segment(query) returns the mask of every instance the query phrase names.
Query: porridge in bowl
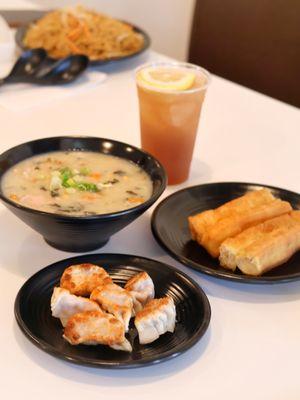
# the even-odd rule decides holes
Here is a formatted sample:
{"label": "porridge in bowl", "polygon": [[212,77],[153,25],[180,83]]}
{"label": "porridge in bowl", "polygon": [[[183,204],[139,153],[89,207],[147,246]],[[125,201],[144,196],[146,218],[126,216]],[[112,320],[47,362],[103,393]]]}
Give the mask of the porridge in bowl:
{"label": "porridge in bowl", "polygon": [[153,185],[150,177],[144,170],[134,163],[123,158],[90,151],[56,151],[32,157],[20,162],[8,170],[2,178],[2,191],[7,198],[26,207],[51,213],[75,216],[87,216],[117,212],[134,207],[146,201],[151,197],[153,190]]}

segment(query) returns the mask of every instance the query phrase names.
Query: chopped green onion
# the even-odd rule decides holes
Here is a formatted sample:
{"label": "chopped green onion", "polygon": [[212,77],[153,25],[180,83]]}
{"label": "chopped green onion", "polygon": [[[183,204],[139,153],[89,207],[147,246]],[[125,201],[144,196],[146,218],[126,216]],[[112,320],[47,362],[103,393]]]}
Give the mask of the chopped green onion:
{"label": "chopped green onion", "polygon": [[60,170],[60,177],[62,181],[62,185],[65,187],[70,187],[70,186],[67,182],[73,175],[71,170],[69,170],[71,169],[67,167]]}
{"label": "chopped green onion", "polygon": [[80,190],[81,191],[98,192],[99,190],[97,186],[93,183],[83,182],[81,182],[76,184],[76,188]]}
{"label": "chopped green onion", "polygon": [[65,182],[63,182],[63,186],[68,187],[66,188],[71,187],[75,187],[76,185],[75,181],[71,178],[70,178]]}
{"label": "chopped green onion", "polygon": [[[81,191],[98,192],[99,190],[96,184],[87,182],[81,182],[74,178],[78,178],[78,175],[73,173],[75,170],[72,172],[71,168],[66,167],[61,169],[59,173],[59,177],[61,181],[61,185],[66,188],[71,188],[76,189]],[[88,175],[91,171],[87,168],[83,168],[79,171],[81,175]]]}
{"label": "chopped green onion", "polygon": [[86,176],[90,174],[91,173],[90,169],[86,167],[81,167],[79,171],[80,175]]}

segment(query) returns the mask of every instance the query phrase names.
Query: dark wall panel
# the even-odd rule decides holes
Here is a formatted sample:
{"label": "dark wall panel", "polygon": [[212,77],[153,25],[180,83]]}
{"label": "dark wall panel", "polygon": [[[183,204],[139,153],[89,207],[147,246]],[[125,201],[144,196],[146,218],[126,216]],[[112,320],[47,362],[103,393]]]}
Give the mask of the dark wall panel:
{"label": "dark wall panel", "polygon": [[189,61],[200,65],[216,74],[244,85],[294,105],[300,107],[300,0],[197,0],[192,31],[189,57]]}

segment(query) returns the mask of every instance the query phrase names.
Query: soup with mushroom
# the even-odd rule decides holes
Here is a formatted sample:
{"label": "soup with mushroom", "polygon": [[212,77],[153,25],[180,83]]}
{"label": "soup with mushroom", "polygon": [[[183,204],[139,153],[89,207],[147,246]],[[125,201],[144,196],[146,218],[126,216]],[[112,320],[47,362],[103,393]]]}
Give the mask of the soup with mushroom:
{"label": "soup with mushroom", "polygon": [[2,191],[5,196],[15,202],[27,207],[52,213],[79,216],[87,216],[115,212],[131,208],[144,202],[151,197],[153,188],[151,180],[147,173],[134,163],[125,159],[110,155],[86,151],[72,151],[66,152],[58,151],[32,157],[17,164],[6,172],[2,180]]}

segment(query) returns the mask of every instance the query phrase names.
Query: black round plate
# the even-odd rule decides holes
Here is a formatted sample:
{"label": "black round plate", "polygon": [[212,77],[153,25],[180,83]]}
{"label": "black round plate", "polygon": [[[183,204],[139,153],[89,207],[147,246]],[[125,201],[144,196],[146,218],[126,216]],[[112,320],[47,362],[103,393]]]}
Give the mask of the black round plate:
{"label": "black round plate", "polygon": [[[103,368],[133,368],[161,362],[179,355],[195,344],[204,334],[209,324],[211,312],[209,302],[204,292],[191,278],[171,266],[149,259],[132,255],[110,254],[92,254],[66,259],[53,264],[41,270],[32,276],[21,288],[16,298],[15,305],[15,316],[19,326],[25,335],[37,346],[46,352],[55,356],[74,363]],[[157,298],[166,295],[173,297],[176,306],[177,320],[174,333],[166,333],[153,343],[146,345],[140,345],[138,339],[137,332],[131,323],[128,337],[133,347],[133,353],[116,351],[106,346],[88,346],[84,345],[74,346],[67,343],[62,337],[63,330],[59,320],[51,316],[50,300],[54,286],[58,285],[60,277],[67,266],[80,263],[93,263],[103,266],[109,273],[117,284],[124,285],[127,280],[135,274],[141,271],[145,271],[150,275],[154,282]]]}
{"label": "black round plate", "polygon": [[[138,27],[128,23],[124,21],[122,21],[132,26],[135,32],[143,35],[144,43],[143,47],[136,52],[125,56],[114,57],[103,60],[90,60],[89,65],[94,66],[106,65],[106,64],[110,63],[129,59],[139,55],[149,48],[151,43],[151,40],[148,34],[143,30]],[[27,24],[19,27],[15,34],[15,39],[18,46],[23,50],[28,50],[28,48],[23,44],[23,40],[26,32],[31,24]]]}
{"label": "black round plate", "polygon": [[154,236],[158,242],[169,254],[182,263],[199,271],[218,278],[226,279],[244,283],[276,283],[292,281],[300,278],[300,252],[296,253],[288,262],[258,277],[253,277],[245,275],[240,272],[230,272],[220,267],[218,260],[211,257],[204,249],[191,239],[187,220],[188,216],[201,212],[208,209],[213,209],[233,199],[243,195],[248,191],[255,190],[265,187],[270,189],[275,196],[290,202],[293,208],[300,209],[300,195],[290,191],[270,186],[251,183],[227,182],[217,183],[206,184],[190,187],[176,192],[165,199],[157,206],[152,216],[152,231]]}

